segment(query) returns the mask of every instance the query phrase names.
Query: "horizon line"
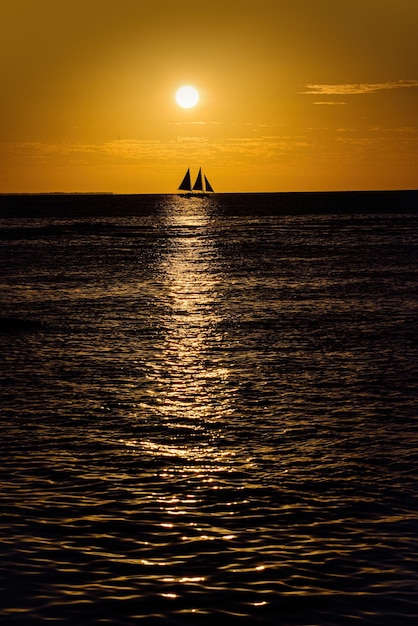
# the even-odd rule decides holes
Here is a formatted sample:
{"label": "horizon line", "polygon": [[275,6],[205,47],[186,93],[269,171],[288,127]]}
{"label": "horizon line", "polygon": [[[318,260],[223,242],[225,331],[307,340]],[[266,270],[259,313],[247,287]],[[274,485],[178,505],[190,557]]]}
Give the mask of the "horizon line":
{"label": "horizon line", "polygon": [[[241,191],[215,192],[212,196],[223,195],[265,194],[279,194],[330,193],[377,193],[381,192],[385,193],[392,192],[409,192],[418,191],[418,188],[395,188],[345,189],[304,190],[258,191]],[[0,192],[0,196],[16,196],[55,195],[89,195],[116,196],[157,195],[180,196],[179,192],[124,192],[102,191],[27,191],[23,192],[13,191]]]}

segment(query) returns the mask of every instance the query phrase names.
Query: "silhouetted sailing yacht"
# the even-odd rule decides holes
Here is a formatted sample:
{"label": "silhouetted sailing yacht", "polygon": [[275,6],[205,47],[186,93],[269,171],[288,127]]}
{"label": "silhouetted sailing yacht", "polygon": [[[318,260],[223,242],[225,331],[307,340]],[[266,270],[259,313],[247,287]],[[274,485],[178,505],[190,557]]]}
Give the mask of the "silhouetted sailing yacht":
{"label": "silhouetted sailing yacht", "polygon": [[186,173],[178,189],[187,193],[181,195],[188,197],[203,197],[210,193],[214,193],[214,191],[206,176],[202,174],[202,170],[200,167],[197,177],[193,186],[191,185],[191,181],[190,168],[188,168]]}

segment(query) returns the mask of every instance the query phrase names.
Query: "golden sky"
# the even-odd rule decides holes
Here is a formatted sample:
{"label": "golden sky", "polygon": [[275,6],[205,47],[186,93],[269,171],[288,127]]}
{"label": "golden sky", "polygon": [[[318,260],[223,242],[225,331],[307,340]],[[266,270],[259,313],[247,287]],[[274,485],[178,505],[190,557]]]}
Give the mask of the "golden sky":
{"label": "golden sky", "polygon": [[[216,191],[281,191],[418,188],[418,0],[405,0],[148,0],[3,0],[0,30],[1,72],[0,125],[0,192],[89,191],[110,191],[118,193],[174,193],[187,167],[203,168]],[[200,92],[200,103],[192,109],[180,109],[174,98],[177,87],[186,84],[194,85]]]}

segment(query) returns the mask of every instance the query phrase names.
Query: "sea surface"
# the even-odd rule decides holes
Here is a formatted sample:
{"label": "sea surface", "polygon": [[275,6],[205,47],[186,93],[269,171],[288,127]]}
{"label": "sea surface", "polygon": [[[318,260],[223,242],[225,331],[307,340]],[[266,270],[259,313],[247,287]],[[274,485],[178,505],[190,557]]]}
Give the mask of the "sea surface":
{"label": "sea surface", "polygon": [[275,626],[416,625],[418,616],[418,193],[224,194],[208,197],[80,195],[0,196],[0,623],[10,625],[208,626],[214,624]]}

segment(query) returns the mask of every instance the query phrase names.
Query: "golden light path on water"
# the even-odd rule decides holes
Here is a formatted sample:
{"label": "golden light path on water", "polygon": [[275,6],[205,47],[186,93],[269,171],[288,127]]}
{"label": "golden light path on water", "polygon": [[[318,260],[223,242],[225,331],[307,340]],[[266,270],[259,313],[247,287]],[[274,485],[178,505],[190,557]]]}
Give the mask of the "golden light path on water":
{"label": "golden light path on water", "polygon": [[209,349],[222,340],[217,334],[217,325],[220,321],[219,313],[215,312],[217,299],[218,279],[216,274],[217,252],[209,231],[210,219],[205,210],[205,200],[198,199],[183,200],[178,210],[171,217],[174,236],[171,241],[169,252],[164,262],[164,270],[168,308],[163,365],[168,368],[169,388],[160,409],[167,418],[174,418],[177,424],[179,419],[186,419],[190,427],[197,428],[203,419],[214,419],[213,412],[215,408],[224,416],[230,409],[228,396],[213,398],[213,387],[228,377],[228,369],[224,367],[212,357],[208,358]]}
{"label": "golden light path on water", "polygon": [[[160,427],[158,435],[132,441],[125,441],[125,445],[155,460],[167,461],[158,478],[172,487],[153,494],[161,510],[161,528],[179,533],[181,543],[193,545],[197,541],[232,541],[236,536],[225,524],[225,512],[234,502],[222,503],[223,515],[210,516],[209,507],[218,506],[218,494],[223,488],[221,474],[234,472],[237,450],[224,442],[220,426],[233,412],[231,388],[229,384],[229,371],[222,359],[220,347],[222,338],[218,325],[221,320],[217,303],[220,278],[218,251],[211,235],[211,219],[207,212],[208,200],[201,198],[176,198],[168,205],[165,228],[170,232],[167,250],[157,271],[163,277],[162,291],[164,302],[163,336],[160,345],[160,352],[148,365],[153,394],[148,405],[141,407],[152,412]],[[177,583],[196,583],[206,578],[181,576],[175,579]],[[166,572],[160,581],[175,582]],[[178,482],[183,485],[177,489]],[[238,492],[245,487],[238,487]]]}

